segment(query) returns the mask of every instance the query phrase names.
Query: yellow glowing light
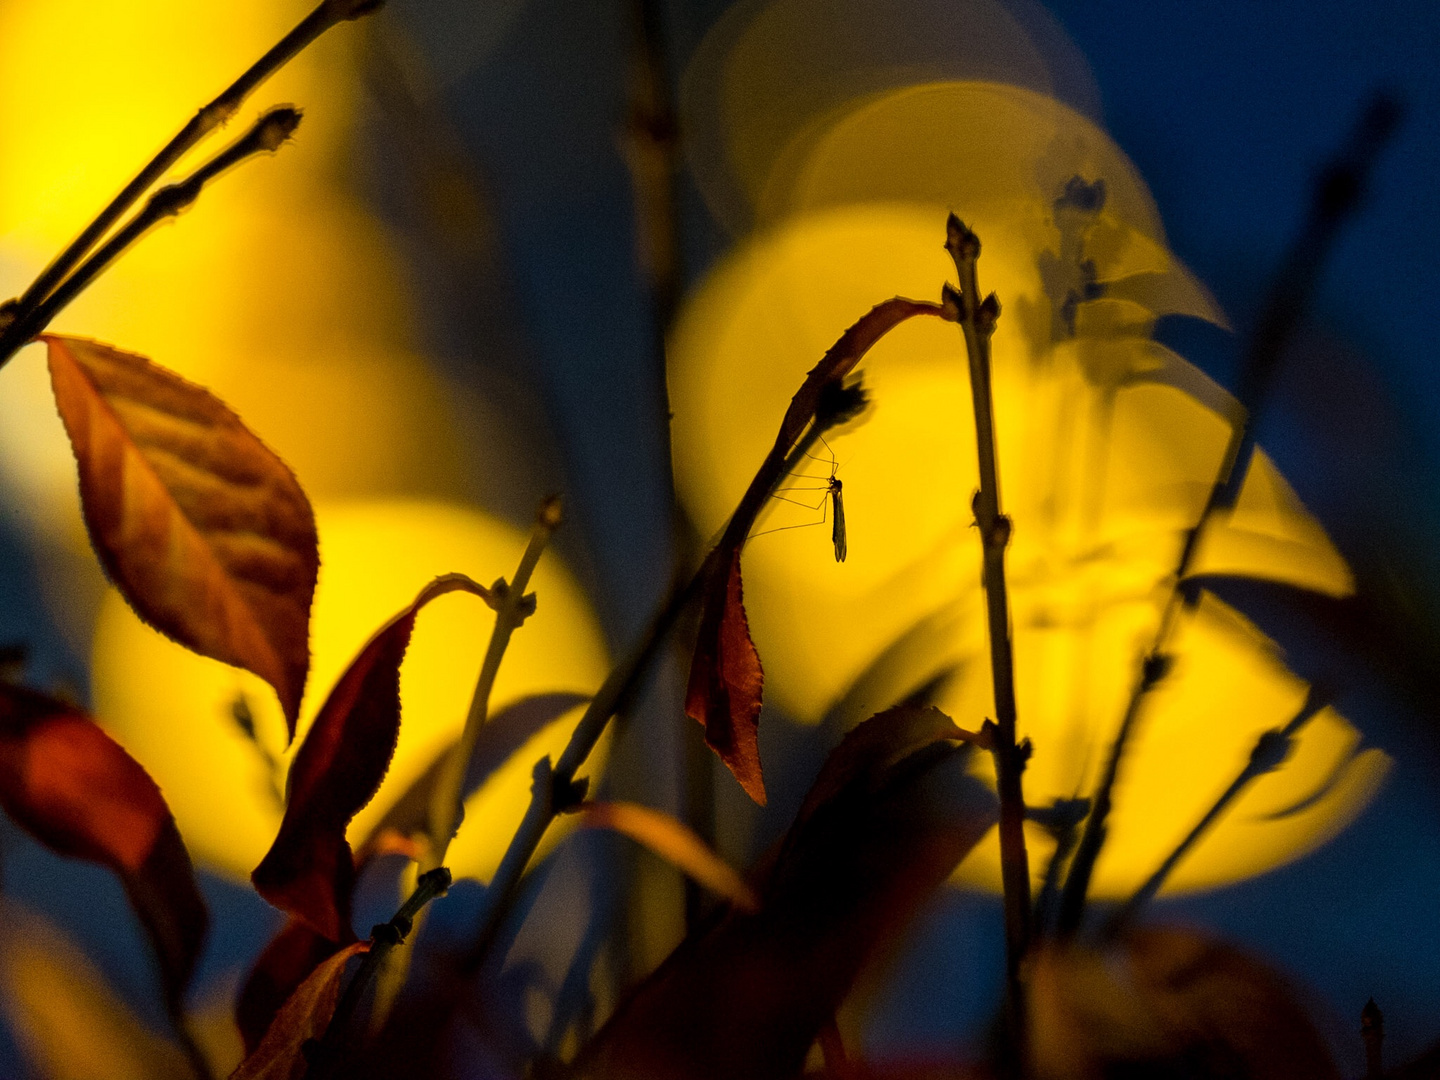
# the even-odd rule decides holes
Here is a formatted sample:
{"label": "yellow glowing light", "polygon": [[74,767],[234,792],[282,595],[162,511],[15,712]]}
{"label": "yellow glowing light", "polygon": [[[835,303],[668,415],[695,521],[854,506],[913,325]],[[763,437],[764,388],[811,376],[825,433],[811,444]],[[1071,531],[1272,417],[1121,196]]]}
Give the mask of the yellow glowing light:
{"label": "yellow glowing light", "polygon": [[[382,225],[369,214],[349,183],[348,144],[355,105],[357,23],[328,33],[260,88],[225,132],[206,141],[171,172],[177,178],[244,130],[264,107],[284,101],[299,104],[306,115],[293,143],[220,178],[183,217],[146,236],[59,317],[52,328],[116,343],[208,386],[294,468],[312,497],[463,497],[476,447],[463,444],[454,419],[458,394],[415,352],[403,268]],[[195,4],[186,0],[49,0],[0,3],[0,159],[11,164],[0,172],[0,298],[17,294],[201,104],[211,99],[312,8],[314,0],[255,0],[244,5]],[[102,584],[80,524],[71,453],[53,408],[41,350],[32,346],[0,371],[0,482],[35,533],[50,542],[47,590],[61,621],[82,649]]]}
{"label": "yellow glowing light", "polygon": [[[704,532],[718,529],[763,456],[791,393],[837,335],[875,302],[895,294],[934,298],[953,268],[941,245],[946,212],[956,208],[982,238],[981,288],[997,292],[1004,308],[993,343],[1000,486],[1015,529],[1007,557],[1021,733],[1035,742],[1024,784],[1031,804],[1089,794],[1152,636],[1185,530],[1199,517],[1227,441],[1234,404],[1223,391],[1148,335],[1157,315],[1175,312],[1221,320],[1210,299],[1168,252],[1148,195],[1124,156],[1091,123],[1028,91],[968,83],[909,89],[827,119],[829,135],[811,132],[782,187],[792,217],[744,245],[712,274],[684,311],[670,347],[677,488]],[[862,420],[828,438],[846,491],[849,560],[835,564],[825,529],[788,527],[819,521],[820,513],[773,501],[744,552],[744,574],[751,628],[766,666],[767,699],[803,721],[853,721],[943,674],[938,704],[972,729],[993,712],[978,543],[968,505],[978,477],[965,349],[957,328],[936,320],[913,320],[879,343],[863,367],[873,406]],[[1288,721],[1306,694],[1267,641],[1235,613],[1209,596],[1178,633],[1176,671],[1151,702],[1116,791],[1117,812],[1093,885],[1100,895],[1125,894],[1157,866],[1243,765],[1259,733]],[[1170,879],[1172,889],[1212,886],[1258,872],[1314,847],[1348,822],[1373,793],[1387,762],[1379,751],[1357,752],[1358,733],[1329,709],[1311,721],[1287,767],[1255,785]],[[1347,566],[1264,454],[1257,454],[1236,510],[1212,529],[1198,555],[1197,570],[1266,578],[1342,596],[1353,588]],[[1115,286],[1074,309],[1073,327],[1057,332],[1057,299],[1045,269],[1062,247],[1052,205],[1069,175],[1106,180],[1109,198],[1084,237],[1099,279]],[[999,883],[993,842],[961,867],[966,880]],[[1030,840],[1037,875],[1051,843],[1036,829]],[[822,446],[803,472],[827,476],[830,456]]]}
{"label": "yellow glowing light", "polygon": [[[228,873],[246,876],[270,846],[283,812],[273,784],[283,785],[232,718],[232,704],[242,692],[254,713],[261,744],[286,765],[294,753],[285,753],[283,722],[272,691],[245,673],[188,652],[147,628],[113,592],[103,606],[93,648],[94,707],[103,726],[148,769],[161,788],[196,859]],[[300,737],[337,677],[373,632],[414,599],[420,588],[437,574],[459,570],[487,583],[512,572],[526,541],[521,532],[474,511],[438,503],[382,502],[323,505],[317,509],[322,561],[312,625],[312,671],[302,712]],[[402,729],[398,748],[378,797],[355,819],[350,836],[360,838],[440,751],[459,736],[494,617],[478,598],[454,593],[435,601],[421,612],[402,672]],[[605,649],[593,616],[570,575],[552,553],[543,558],[532,582],[539,607],[511,641],[491,701],[496,709],[527,695],[553,691],[594,692],[607,668]],[[466,802],[466,818],[446,861],[457,874],[488,879],[528,804],[532,767],[541,755],[558,756],[577,717],[572,713],[548,725]]]}

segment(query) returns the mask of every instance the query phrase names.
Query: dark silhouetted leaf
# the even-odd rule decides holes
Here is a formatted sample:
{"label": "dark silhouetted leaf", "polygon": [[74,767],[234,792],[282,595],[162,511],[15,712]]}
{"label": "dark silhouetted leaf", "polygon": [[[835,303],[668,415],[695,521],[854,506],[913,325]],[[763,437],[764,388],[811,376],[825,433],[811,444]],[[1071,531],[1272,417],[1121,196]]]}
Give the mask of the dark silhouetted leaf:
{"label": "dark silhouetted leaf", "polygon": [[875,306],[847,330],[808,373],[801,387],[793,397],[783,419],[775,445],[782,459],[815,415],[824,387],[842,380],[851,373],[871,348],[892,329],[911,318],[922,315],[935,316],[954,321],[957,314],[938,303],[894,297]]}
{"label": "dark silhouetted leaf", "polygon": [[1338,1074],[1323,1041],[1280,977],[1241,951],[1186,930],[1156,927],[1138,930],[1107,949],[1043,947],[1031,960],[1029,1010],[1031,1067],[1036,1080],[1103,1080],[1113,1076],[1175,1077],[1245,1077],[1249,1080],[1336,1080]]}
{"label": "dark silhouetted leaf", "polygon": [[258,892],[271,903],[304,921],[334,942],[353,940],[350,912],[354,875],[353,856],[345,835],[349,820],[374,797],[387,770],[396,745],[400,721],[400,667],[420,609],[437,596],[460,590],[489,599],[489,591],[461,574],[450,574],[436,579],[422,590],[414,602],[375,634],[340,677],[316,717],[290,769],[286,812],[274,843],[251,877]]}
{"label": "dark silhouetted leaf", "polygon": [[173,1007],[182,999],[205,935],[208,918],[185,847],[159,790],[143,768],[86,716],[70,705],[15,685],[0,684],[0,806],[20,825],[55,852],[106,865],[118,874],[137,914],[155,948],[166,997]]}
{"label": "dark silhouetted leaf", "polygon": [[581,824],[588,827],[607,828],[631,837],[740,909],[747,911],[758,911],[759,901],[754,890],[737,871],[722,859],[692,830],[670,815],[635,803],[619,801],[607,802],[586,802],[577,810]]}
{"label": "dark silhouetted leaf", "polygon": [[[567,692],[556,692],[525,697],[495,713],[480,730],[462,788],[465,798],[479,789],[485,781],[531,738],[552,722],[589,699],[584,695]],[[453,747],[453,742],[441,751],[427,768],[386,812],[356,852],[356,865],[363,866],[371,858],[389,851],[405,851],[404,841],[427,830],[431,791]]]}
{"label": "dark silhouetted leaf", "polygon": [[742,599],[740,553],[758,515],[785,470],[787,455],[815,416],[827,388],[839,386],[874,344],[903,321],[925,314],[953,320],[958,313],[946,305],[895,297],[874,307],[846,331],[810,371],[785,412],[775,442],[751,482],[702,571],[707,577],[702,598],[699,634],[689,676],[685,712],[706,727],[706,741],[724,761],[746,792],[760,805],[766,801],[758,749],[758,719],[762,701],[763,671],[749,632]]}
{"label": "dark silhouetted leaf", "polygon": [[354,956],[369,949],[369,942],[356,942],[340,950],[320,964],[283,1005],[255,1052],[249,1055],[232,1076],[230,1080],[297,1080],[305,1074],[306,1064],[303,1049],[309,1039],[318,1039],[324,1032],[336,1008],[345,964]]}
{"label": "dark silhouetted leaf", "polygon": [[56,402],[77,458],[84,515],[95,550],[113,581],[144,620],[195,652],[250,670],[274,686],[293,736],[308,669],[308,624],[318,567],[316,531],[311,507],[292,473],[224,404],[204,389],[140,357],[87,339],[45,336]]}
{"label": "dark silhouetted leaf", "polygon": [[292,918],[268,944],[252,968],[236,1002],[235,1017],[247,1056],[255,1052],[280,1009],[300,985],[320,964],[338,951],[340,947],[299,919]]}
{"label": "dark silhouetted leaf", "polygon": [[766,800],[758,746],[758,721],[762,703],[763,672],[759,656],[751,638],[743,602],[739,548],[729,556],[728,573],[714,575],[708,587],[686,694],[685,713],[705,726],[706,742],[719,756],[751,798],[763,806]]}
{"label": "dark silhouetted leaf", "polygon": [[763,885],[760,910],[752,914],[731,910],[707,931],[690,938],[634,993],[577,1059],[575,1075],[587,1078],[694,1080],[764,1079],[796,1076],[821,1027],[830,1021],[876,943],[903,930],[924,902],[997,820],[994,796],[967,772],[963,734],[937,710],[902,707],[882,713],[860,725],[829,757],[800,816],[781,845]]}

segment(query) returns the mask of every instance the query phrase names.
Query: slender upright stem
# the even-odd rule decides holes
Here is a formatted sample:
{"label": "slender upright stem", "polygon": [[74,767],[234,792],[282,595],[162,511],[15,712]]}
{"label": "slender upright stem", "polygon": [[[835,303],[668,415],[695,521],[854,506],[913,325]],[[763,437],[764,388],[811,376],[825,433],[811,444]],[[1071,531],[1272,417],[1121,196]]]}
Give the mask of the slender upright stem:
{"label": "slender upright stem", "polygon": [[1074,934],[1082,920],[1090,880],[1104,840],[1120,763],[1150,691],[1164,678],[1172,663],[1167,651],[1180,609],[1193,604],[1199,593],[1186,581],[1205,530],[1216,515],[1235,507],[1253,455],[1256,419],[1284,352],[1306,309],[1340,228],[1356,212],[1377,158],[1397,128],[1401,109],[1392,98],[1382,95],[1374,98],[1340,151],[1318,175],[1308,219],[1276,273],[1244,357],[1237,394],[1239,410],[1211,492],[1195,526],[1187,533],[1170,585],[1171,591],[1100,777],[1088,819],[1063,889],[1058,927],[1062,934]]}
{"label": "slender upright stem", "polygon": [[[979,238],[952,213],[947,223],[947,247],[956,265],[960,290],[947,296],[957,306],[968,355],[977,444],[980,486],[971,503],[983,545],[983,582],[986,599],[994,701],[996,713],[993,751],[1000,805],[999,827],[1006,930],[1008,1046],[1015,1051],[1023,1037],[1023,1001],[1019,979],[1020,965],[1028,945],[1031,915],[1030,878],[1024,833],[1023,767],[1029,748],[1018,745],[1013,660],[1004,560],[1010,534],[1010,521],[1001,511],[991,384],[990,339],[1000,307],[993,294],[982,301],[979,293],[977,267],[980,250]],[[1018,1060],[1006,1063],[1011,1072],[1018,1070]]]}
{"label": "slender upright stem", "polygon": [[1372,996],[1361,1011],[1361,1034],[1365,1045],[1367,1064],[1366,1080],[1382,1080],[1384,1075],[1383,1058],[1384,1024],[1383,1015]]}
{"label": "slender upright stem", "polygon": [[[680,510],[674,493],[670,395],[668,391],[667,337],[679,304],[683,280],[683,253],[679,209],[680,140],[671,84],[664,10],[661,0],[630,0],[633,40],[629,68],[629,114],[625,151],[631,182],[635,251],[639,271],[648,291],[654,366],[653,398],[665,487],[665,510],[676,568],[692,565],[699,541],[689,520]],[[710,845],[715,842],[713,754],[692,732],[682,739],[676,767],[680,774],[684,821]],[[686,925],[694,926],[708,899],[703,889],[687,876],[684,881]]]}
{"label": "slender upright stem", "polygon": [[[80,235],[43,270],[18,301],[16,316],[23,317],[40,305],[106,233],[187,151],[231,119],[247,97],[266,79],[326,31],[340,22],[355,19],[378,9],[385,0],[325,0],[210,103],[202,107],[82,231]],[[10,352],[0,351],[0,365],[8,358]]]}
{"label": "slender upright stem", "polygon": [[529,581],[547,544],[562,520],[559,497],[550,497],[543,502],[536,516],[529,541],[512,579],[501,591],[495,622],[474,691],[461,737],[451,751],[431,793],[428,849],[420,867],[423,873],[443,864],[462,811],[464,778],[482,729],[487,721],[490,697],[500,666],[512,635],[534,608],[534,598],[525,596]]}

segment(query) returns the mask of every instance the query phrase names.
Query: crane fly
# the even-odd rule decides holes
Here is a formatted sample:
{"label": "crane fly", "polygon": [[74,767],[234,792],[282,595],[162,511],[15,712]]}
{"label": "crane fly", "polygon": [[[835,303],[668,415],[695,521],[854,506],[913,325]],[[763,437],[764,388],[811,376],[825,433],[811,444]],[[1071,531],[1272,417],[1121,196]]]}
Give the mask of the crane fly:
{"label": "crane fly", "polygon": [[[814,480],[820,483],[807,485],[790,485],[776,488],[772,494],[774,498],[814,511],[819,510],[822,516],[818,522],[809,522],[767,529],[751,535],[753,537],[796,528],[805,528],[831,521],[834,554],[836,562],[845,562],[848,551],[845,514],[843,500],[843,483],[837,476],[838,462],[823,435],[820,439],[829,455],[828,461],[807,452],[805,456],[829,466],[829,476],[822,476],[794,473],[789,479]],[[822,492],[820,499],[814,503],[785,494],[787,492]]]}

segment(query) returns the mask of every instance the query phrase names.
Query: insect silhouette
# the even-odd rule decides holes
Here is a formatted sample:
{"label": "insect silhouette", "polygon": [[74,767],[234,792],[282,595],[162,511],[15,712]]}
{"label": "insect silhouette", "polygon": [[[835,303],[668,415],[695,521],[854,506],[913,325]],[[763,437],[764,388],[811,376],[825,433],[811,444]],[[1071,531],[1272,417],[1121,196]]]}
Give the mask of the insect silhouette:
{"label": "insect silhouette", "polygon": [[[822,435],[820,439],[828,455],[828,461],[807,452],[806,456],[829,467],[828,477],[797,473],[791,474],[790,479],[819,481],[818,484],[787,485],[774,489],[773,498],[809,509],[822,511],[820,521],[777,527],[752,534],[752,538],[760,535],[797,528],[804,528],[826,523],[827,517],[832,523],[832,540],[836,562],[845,562],[848,550],[843,495],[843,482],[837,477],[838,461]],[[819,500],[814,503],[786,494],[788,492],[822,492]]]}

